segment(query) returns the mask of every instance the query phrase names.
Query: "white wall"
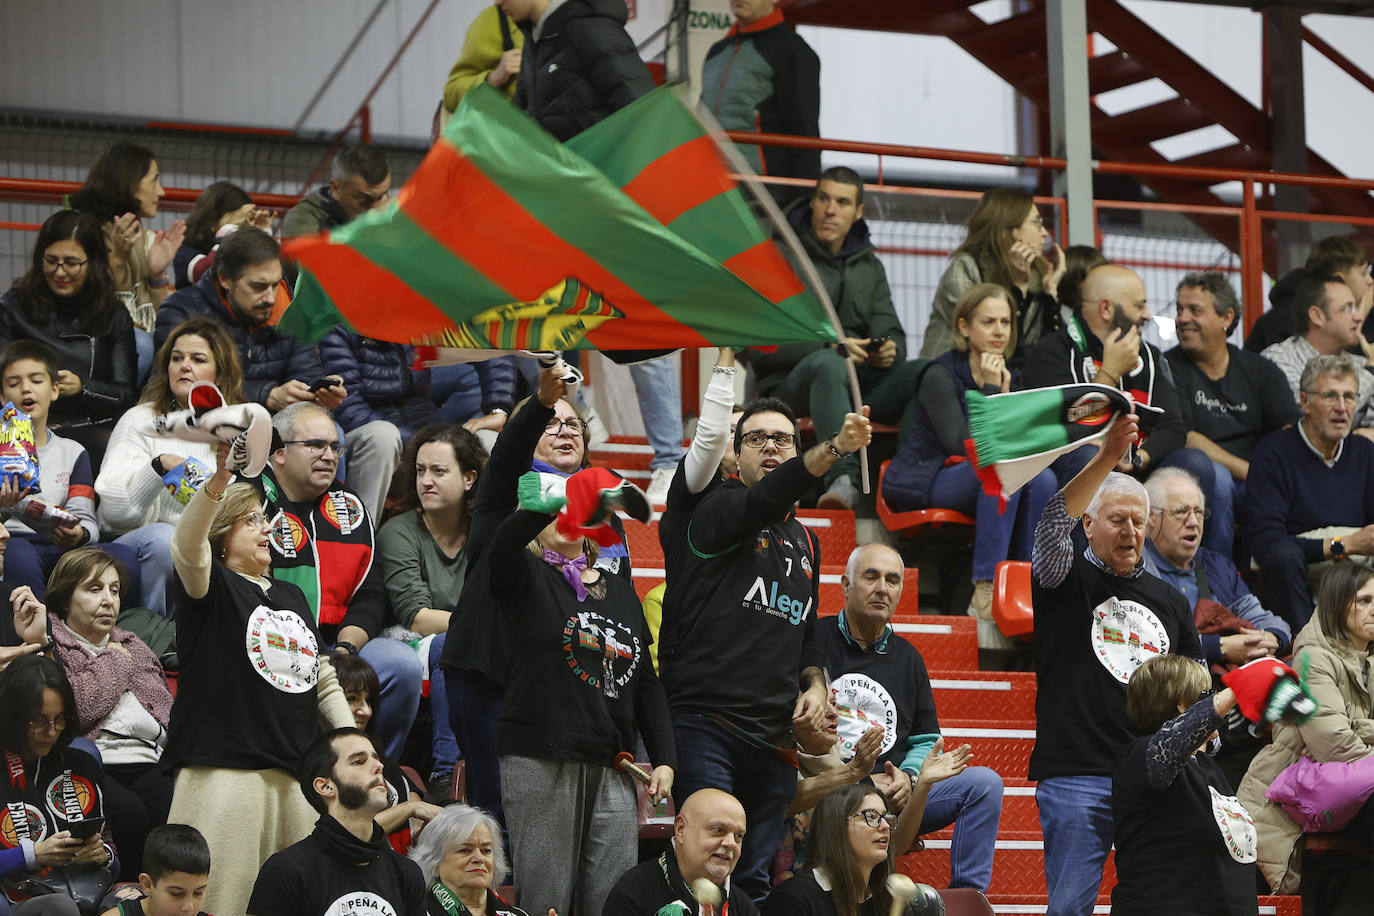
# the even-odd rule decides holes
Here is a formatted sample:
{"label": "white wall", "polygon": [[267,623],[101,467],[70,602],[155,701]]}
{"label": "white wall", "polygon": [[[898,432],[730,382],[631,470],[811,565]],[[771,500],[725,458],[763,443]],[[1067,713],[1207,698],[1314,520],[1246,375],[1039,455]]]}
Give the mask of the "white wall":
{"label": "white wall", "polygon": [[[0,63],[0,105],[75,112],[100,112],[149,118],[292,127],[348,42],[375,6],[376,0],[127,0],[80,0],[59,6],[0,0],[0,33],[8,38]],[[834,137],[1004,152],[1015,151],[1015,96],[999,79],[944,38],[804,27],[802,32],[822,58],[822,133]],[[442,0],[373,103],[373,130],[379,135],[427,136],[444,78],[457,55],[467,25],[486,0]],[[1127,6],[1254,102],[1260,97],[1259,15],[1242,9],[1145,0],[1127,0]],[[1308,131],[1311,145],[1348,174],[1371,175],[1366,151],[1374,144],[1374,120],[1366,116],[1374,96],[1309,49],[1307,60]],[[330,131],[345,123],[430,0],[390,0],[305,127]],[[1374,21],[1352,17],[1308,16],[1307,24],[1357,62],[1369,66]],[[637,0],[630,33],[639,41],[664,21],[671,0]],[[1177,156],[1219,144],[1214,135],[1176,140],[1169,153]],[[1134,107],[1150,99],[1137,90],[1106,100],[1118,107]],[[922,170],[968,174],[969,166],[925,163]],[[723,0],[694,0],[694,10],[719,9]],[[870,158],[828,156],[826,161],[872,163]],[[977,8],[997,16],[1000,0]]]}

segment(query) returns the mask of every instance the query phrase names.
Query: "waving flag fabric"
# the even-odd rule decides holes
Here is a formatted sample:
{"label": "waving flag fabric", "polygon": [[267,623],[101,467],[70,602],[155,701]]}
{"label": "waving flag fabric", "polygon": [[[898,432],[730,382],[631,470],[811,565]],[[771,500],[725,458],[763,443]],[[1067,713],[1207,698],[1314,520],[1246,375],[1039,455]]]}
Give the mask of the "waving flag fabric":
{"label": "waving flag fabric", "polygon": [[303,268],[294,299],[278,327],[306,341],[316,341],[338,323],[364,336],[406,343],[501,349],[642,349],[836,340],[834,328],[824,308],[802,286],[751,213],[703,128],[670,90],[657,90],[562,146],[488,86],[470,92],[440,138],[392,204],[324,234],[287,241],[282,250]]}
{"label": "waving flag fabric", "polygon": [[1142,436],[1155,428],[1163,412],[1156,408],[1134,403],[1129,396],[1115,388],[1098,384],[1072,384],[987,396],[972,390],[966,392],[970,435],[964,444],[986,493],[1004,500],[1052,463],[1060,455],[1103,438],[1117,416],[1134,411],[1139,417]]}

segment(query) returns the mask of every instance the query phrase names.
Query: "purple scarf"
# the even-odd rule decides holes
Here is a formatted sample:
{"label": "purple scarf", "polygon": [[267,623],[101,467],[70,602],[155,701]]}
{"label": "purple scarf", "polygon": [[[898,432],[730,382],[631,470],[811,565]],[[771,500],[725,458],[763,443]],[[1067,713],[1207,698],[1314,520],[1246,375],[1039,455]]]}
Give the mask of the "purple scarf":
{"label": "purple scarf", "polygon": [[574,558],[570,559],[555,551],[545,548],[543,552],[544,561],[559,571],[572,587],[579,603],[585,602],[587,595],[587,590],[582,578],[582,572],[586,570],[588,566],[586,556],[581,554]]}

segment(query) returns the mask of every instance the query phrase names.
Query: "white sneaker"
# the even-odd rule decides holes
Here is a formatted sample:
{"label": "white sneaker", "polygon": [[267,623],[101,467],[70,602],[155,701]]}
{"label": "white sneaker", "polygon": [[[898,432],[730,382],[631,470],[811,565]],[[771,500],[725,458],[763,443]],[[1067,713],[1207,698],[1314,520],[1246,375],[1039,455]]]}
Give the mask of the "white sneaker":
{"label": "white sneaker", "polygon": [[665,506],[668,493],[676,468],[672,467],[653,469],[649,485],[645,491],[646,498],[651,506]]}

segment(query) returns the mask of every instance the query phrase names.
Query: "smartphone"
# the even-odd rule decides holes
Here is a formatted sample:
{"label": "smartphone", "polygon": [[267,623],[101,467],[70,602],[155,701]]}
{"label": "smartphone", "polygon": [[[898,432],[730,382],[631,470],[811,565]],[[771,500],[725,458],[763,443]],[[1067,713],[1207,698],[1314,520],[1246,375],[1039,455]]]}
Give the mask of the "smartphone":
{"label": "smartphone", "polygon": [[324,388],[338,387],[342,384],[336,377],[330,376],[322,376],[312,381],[309,385],[309,390],[313,393],[317,392]]}
{"label": "smartphone", "polygon": [[95,817],[67,824],[67,829],[74,838],[78,838],[84,841],[102,831],[105,824],[105,817]]}
{"label": "smartphone", "polygon": [[886,336],[871,338],[865,349],[870,353],[877,353],[881,348],[890,338]]}

